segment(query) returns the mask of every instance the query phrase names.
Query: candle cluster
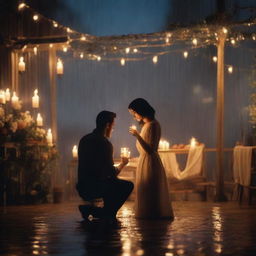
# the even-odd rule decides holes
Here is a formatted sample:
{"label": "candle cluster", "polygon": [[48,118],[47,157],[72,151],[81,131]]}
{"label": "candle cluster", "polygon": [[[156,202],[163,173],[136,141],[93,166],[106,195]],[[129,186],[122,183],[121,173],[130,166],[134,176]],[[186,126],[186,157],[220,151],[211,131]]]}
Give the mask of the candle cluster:
{"label": "candle cluster", "polygon": [[131,158],[130,157],[131,152],[130,152],[129,148],[125,147],[122,147],[121,150],[121,157]]}
{"label": "candle cluster", "polygon": [[161,150],[168,150],[170,146],[170,143],[168,141],[164,140],[160,140],[159,145],[158,149],[159,148]]}

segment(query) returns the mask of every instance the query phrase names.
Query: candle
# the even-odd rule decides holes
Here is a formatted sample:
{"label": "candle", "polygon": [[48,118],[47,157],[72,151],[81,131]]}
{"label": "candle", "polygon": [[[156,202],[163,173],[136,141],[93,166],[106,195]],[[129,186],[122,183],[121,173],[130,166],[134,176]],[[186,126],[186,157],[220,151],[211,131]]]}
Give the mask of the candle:
{"label": "candle", "polygon": [[78,158],[78,150],[76,145],[74,145],[72,151],[73,158],[76,159]]}
{"label": "candle", "polygon": [[37,126],[40,126],[38,127],[43,126],[43,119],[41,115],[39,114],[41,113],[38,113],[37,118],[36,122],[37,120]]}
{"label": "candle", "polygon": [[10,101],[10,99],[11,97],[9,88],[7,88],[5,92],[5,95],[6,101]]}
{"label": "candle", "polygon": [[137,130],[137,127],[134,125],[133,124],[130,128],[134,130]]}
{"label": "candle", "polygon": [[6,102],[6,98],[5,91],[1,90],[0,91],[0,104],[5,104]]}
{"label": "candle", "polygon": [[190,142],[190,146],[193,148],[196,146],[197,142],[195,138],[193,137],[192,137]]}
{"label": "candle", "polygon": [[170,143],[168,141],[164,140],[160,140],[159,144],[158,148],[159,146],[159,149],[164,150],[168,150],[170,145]]}
{"label": "candle", "polygon": [[34,96],[32,98],[32,107],[35,108],[39,108],[39,100],[38,91],[37,88],[34,92]]}
{"label": "candle", "polygon": [[130,157],[130,153],[131,153],[129,150],[129,148],[124,147],[122,148],[121,149],[121,157],[125,157],[129,158]]}
{"label": "candle", "polygon": [[57,64],[57,73],[58,75],[62,75],[64,73],[63,70],[64,72],[63,63],[61,60],[62,59],[58,59]]}
{"label": "candle", "polygon": [[48,129],[47,136],[46,137],[48,145],[51,146],[53,145],[52,141],[53,141],[51,129]]}
{"label": "candle", "polygon": [[18,65],[18,69],[20,72],[24,72],[25,70],[25,66],[24,57],[20,57]]}
{"label": "candle", "polygon": [[18,103],[19,99],[16,95],[16,92],[13,92],[13,95],[11,99],[11,103],[13,108],[16,108],[19,103],[19,101]]}

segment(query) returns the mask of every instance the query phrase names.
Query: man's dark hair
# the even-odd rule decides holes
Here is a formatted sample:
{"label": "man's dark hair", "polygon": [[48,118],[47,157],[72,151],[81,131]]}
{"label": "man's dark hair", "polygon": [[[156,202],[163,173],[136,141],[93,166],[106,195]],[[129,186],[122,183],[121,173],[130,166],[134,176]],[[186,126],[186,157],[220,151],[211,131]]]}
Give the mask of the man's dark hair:
{"label": "man's dark hair", "polygon": [[128,109],[132,109],[133,110],[139,114],[144,117],[147,117],[153,119],[155,118],[155,112],[154,108],[144,99],[142,98],[138,98],[134,100],[129,104]]}
{"label": "man's dark hair", "polygon": [[116,117],[116,113],[108,111],[102,111],[97,115],[96,122],[96,127],[99,129],[104,129],[106,127],[107,123],[112,123]]}

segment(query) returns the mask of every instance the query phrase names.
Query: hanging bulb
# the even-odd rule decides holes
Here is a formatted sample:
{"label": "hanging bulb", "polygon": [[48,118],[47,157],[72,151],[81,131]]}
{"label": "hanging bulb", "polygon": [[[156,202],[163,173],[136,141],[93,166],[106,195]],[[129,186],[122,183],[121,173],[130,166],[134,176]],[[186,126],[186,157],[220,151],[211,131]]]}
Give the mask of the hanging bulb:
{"label": "hanging bulb", "polygon": [[18,10],[20,11],[24,9],[26,6],[26,4],[24,3],[20,3],[18,6]]}
{"label": "hanging bulb", "polygon": [[234,67],[230,66],[228,67],[228,71],[230,74],[233,73],[233,68]]}
{"label": "hanging bulb", "polygon": [[125,50],[126,53],[128,54],[130,52],[130,48],[128,46]]}
{"label": "hanging bulb", "polygon": [[39,15],[35,14],[34,16],[33,14],[33,19],[34,21],[38,21],[39,19]]}
{"label": "hanging bulb", "polygon": [[195,37],[192,41],[192,43],[196,46],[198,42],[196,38]]}
{"label": "hanging bulb", "polygon": [[184,59],[185,58],[189,57],[188,56],[188,52],[187,51],[183,52]]}
{"label": "hanging bulb", "polygon": [[120,61],[121,65],[124,66],[125,64],[125,59],[123,57]]}
{"label": "hanging bulb", "polygon": [[154,56],[152,59],[152,60],[155,65],[158,61],[158,56]]}
{"label": "hanging bulb", "polygon": [[215,56],[212,58],[213,62],[215,62],[216,63],[218,59],[217,56]]}

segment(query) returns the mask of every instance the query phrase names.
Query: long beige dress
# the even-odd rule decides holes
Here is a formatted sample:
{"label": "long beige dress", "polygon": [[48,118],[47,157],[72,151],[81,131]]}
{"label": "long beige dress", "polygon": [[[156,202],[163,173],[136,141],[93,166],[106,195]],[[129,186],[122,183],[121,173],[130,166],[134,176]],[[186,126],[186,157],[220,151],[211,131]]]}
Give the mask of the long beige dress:
{"label": "long beige dress", "polygon": [[136,146],[140,154],[136,174],[136,188],[135,209],[135,213],[136,217],[141,218],[161,218],[168,217],[173,218],[173,212],[168,189],[168,184],[166,174],[160,158],[157,151],[159,142],[161,135],[161,128],[159,123],[155,120],[144,124],[141,131],[140,135],[144,141],[148,144],[147,150],[145,150],[139,141],[136,142]]}

